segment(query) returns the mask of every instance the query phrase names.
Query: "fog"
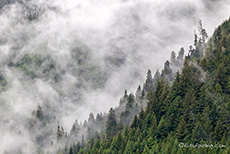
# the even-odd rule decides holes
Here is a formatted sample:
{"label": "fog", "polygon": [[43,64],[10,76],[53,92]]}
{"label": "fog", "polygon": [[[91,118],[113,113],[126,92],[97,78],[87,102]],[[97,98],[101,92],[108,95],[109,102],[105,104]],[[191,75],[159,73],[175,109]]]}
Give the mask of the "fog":
{"label": "fog", "polygon": [[[7,151],[12,154],[17,153],[29,154],[36,153],[38,148],[34,138],[30,134],[28,127],[29,120],[33,118],[31,113],[40,104],[49,122],[46,126],[41,128],[40,133],[46,128],[54,132],[45,139],[48,143],[55,138],[58,120],[66,132],[70,131],[75,120],[82,121],[88,118],[89,113],[108,112],[109,108],[117,106],[126,88],[129,92],[135,92],[138,86],[143,84],[148,68],[154,72],[158,69],[162,69],[164,63],[170,56],[171,51],[177,52],[182,46],[187,50],[193,43],[194,30],[198,27],[199,18],[203,20],[203,25],[210,37],[214,30],[220,23],[229,18],[230,8],[230,2],[226,0],[123,0],[29,0],[7,1],[2,0],[0,14],[0,73],[7,82],[7,86],[1,86],[0,101],[0,148],[0,153]],[[43,60],[41,66],[34,62],[27,66],[22,62],[24,57],[28,56]],[[49,149],[49,143],[45,147]]]}

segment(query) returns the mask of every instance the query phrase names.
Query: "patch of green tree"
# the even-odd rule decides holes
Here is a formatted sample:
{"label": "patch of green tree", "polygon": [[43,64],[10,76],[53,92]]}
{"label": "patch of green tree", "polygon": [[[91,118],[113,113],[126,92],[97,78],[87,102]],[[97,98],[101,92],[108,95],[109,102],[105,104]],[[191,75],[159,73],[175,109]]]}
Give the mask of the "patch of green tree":
{"label": "patch of green tree", "polygon": [[[212,37],[205,44],[206,35],[200,22],[201,37],[195,36],[195,45],[186,57],[184,61],[182,72],[176,72],[172,85],[163,75],[171,72],[168,69],[169,64],[165,63],[165,68],[162,73],[161,77],[159,77],[154,87],[144,85],[144,87],[149,90],[147,94],[147,107],[134,117],[129,126],[119,130],[113,109],[111,109],[106,122],[106,132],[98,139],[87,139],[83,147],[80,141],[62,153],[69,154],[128,154],[141,153],[146,154],[163,153],[167,154],[171,153],[176,154],[210,153],[229,154],[230,142],[230,87],[230,19],[216,29]],[[146,83],[152,83],[150,71],[148,73]],[[172,52],[171,62],[174,62],[175,56]],[[141,89],[138,87],[138,96],[141,97]],[[132,107],[132,100],[125,107]],[[130,96],[125,93],[128,102]]]}
{"label": "patch of green tree", "polygon": [[51,76],[57,80],[58,80],[58,75],[57,70],[53,61],[49,56],[44,57],[46,56],[36,55],[26,54],[24,57],[15,64],[11,64],[11,66],[13,66],[20,70],[21,71],[26,75],[32,78],[32,79],[37,78],[46,78]]}

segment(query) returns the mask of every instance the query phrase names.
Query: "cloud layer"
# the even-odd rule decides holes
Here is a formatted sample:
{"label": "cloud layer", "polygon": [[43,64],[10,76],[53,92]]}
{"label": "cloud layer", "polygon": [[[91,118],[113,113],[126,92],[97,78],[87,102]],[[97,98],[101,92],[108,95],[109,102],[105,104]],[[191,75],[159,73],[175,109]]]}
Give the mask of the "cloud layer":
{"label": "cloud layer", "polygon": [[[167,1],[157,0],[116,0],[110,1],[102,0],[22,0],[13,2],[7,6],[5,1],[1,2],[2,7],[0,15],[0,71],[7,81],[7,89],[0,93],[0,134],[1,138],[0,153],[11,150],[11,153],[19,153],[18,150],[25,154],[36,153],[35,142],[30,136],[27,127],[28,122],[31,117],[31,112],[40,104],[47,116],[52,117],[49,125],[44,129],[50,128],[54,133],[58,121],[69,131],[75,119],[82,121],[88,118],[89,113],[106,112],[112,106],[117,106],[124,90],[135,91],[138,85],[143,83],[147,69],[154,71],[158,68],[162,68],[164,61],[168,59],[171,51],[177,51],[183,46],[186,50],[193,42],[193,34],[201,18],[210,37],[216,26],[229,17],[230,3],[226,0],[197,0],[193,1],[185,0],[171,0]],[[30,66],[22,69],[19,64],[25,55],[40,56],[40,60],[46,58],[39,68],[32,61]],[[44,73],[44,69],[51,65],[55,67]],[[35,79],[26,73],[24,69],[35,75]],[[9,62],[14,63],[14,67],[10,67]],[[55,139],[55,133],[50,138]]]}

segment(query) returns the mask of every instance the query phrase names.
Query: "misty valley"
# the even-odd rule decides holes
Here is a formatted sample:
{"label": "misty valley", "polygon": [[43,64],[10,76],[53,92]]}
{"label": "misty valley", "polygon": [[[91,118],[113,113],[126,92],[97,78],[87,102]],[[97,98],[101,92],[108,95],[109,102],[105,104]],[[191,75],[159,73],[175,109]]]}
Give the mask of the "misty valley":
{"label": "misty valley", "polygon": [[116,0],[112,1],[100,0],[0,0],[0,7],[0,154],[159,154],[186,154],[203,153],[227,154],[230,150],[230,20],[230,3],[226,0],[197,0],[193,1],[185,0],[171,0],[167,1],[149,0]]}

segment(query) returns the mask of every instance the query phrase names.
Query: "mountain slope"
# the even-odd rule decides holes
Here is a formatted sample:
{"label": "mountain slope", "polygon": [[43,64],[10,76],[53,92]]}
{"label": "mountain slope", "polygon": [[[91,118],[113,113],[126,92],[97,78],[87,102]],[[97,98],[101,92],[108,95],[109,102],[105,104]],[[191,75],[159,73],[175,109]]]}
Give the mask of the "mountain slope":
{"label": "mountain slope", "polygon": [[[158,81],[155,92],[148,92],[148,103],[145,111],[141,111],[133,120],[130,126],[120,131],[113,137],[104,136],[100,139],[88,141],[84,147],[78,143],[65,152],[70,154],[77,153],[87,153],[91,154],[102,153],[152,153],[179,153],[229,153],[230,117],[230,70],[230,20],[226,21],[216,29],[213,35],[206,44],[202,40],[202,36],[199,40],[200,44],[196,44],[189,54],[185,59],[183,68],[181,73],[177,72],[171,88],[166,81],[161,78]],[[113,116],[111,111],[108,118]],[[115,126],[112,122],[110,127]]]}

